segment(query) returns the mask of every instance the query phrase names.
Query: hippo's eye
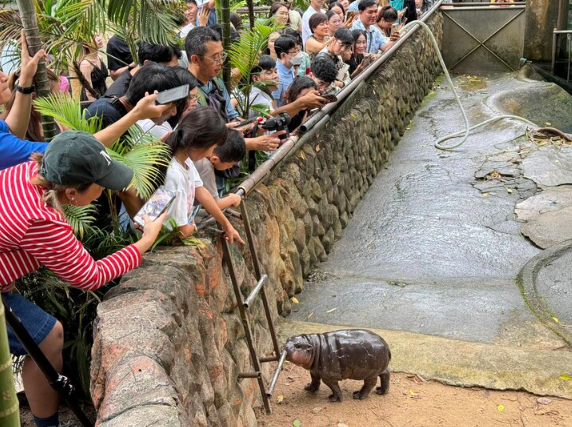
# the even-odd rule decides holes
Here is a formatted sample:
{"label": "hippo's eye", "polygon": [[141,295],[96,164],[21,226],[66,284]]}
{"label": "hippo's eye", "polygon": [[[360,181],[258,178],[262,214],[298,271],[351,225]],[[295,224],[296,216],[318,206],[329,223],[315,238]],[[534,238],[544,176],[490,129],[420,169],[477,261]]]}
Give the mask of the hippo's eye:
{"label": "hippo's eye", "polygon": [[300,350],[302,348],[300,344],[295,344],[295,349]]}

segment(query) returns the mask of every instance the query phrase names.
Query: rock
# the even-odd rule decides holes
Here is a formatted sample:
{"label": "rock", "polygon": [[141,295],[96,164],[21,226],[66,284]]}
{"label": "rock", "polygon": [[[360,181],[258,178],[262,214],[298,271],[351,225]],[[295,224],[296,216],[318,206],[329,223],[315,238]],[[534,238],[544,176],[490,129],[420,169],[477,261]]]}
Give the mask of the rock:
{"label": "rock", "polygon": [[572,184],[572,147],[568,146],[558,147],[549,146],[542,147],[534,151],[523,160],[524,176],[534,181],[541,187],[552,187],[567,184]]}
{"label": "rock", "polygon": [[572,239],[572,221],[570,221],[572,214],[572,206],[557,211],[547,212],[540,215],[523,226],[521,233],[531,239],[535,244],[544,249],[567,240]]}
{"label": "rock", "polygon": [[563,187],[550,188],[545,190],[540,193],[517,204],[515,210],[518,219],[528,221],[536,219],[540,215],[547,212],[556,211],[572,205],[572,186],[561,186]]}

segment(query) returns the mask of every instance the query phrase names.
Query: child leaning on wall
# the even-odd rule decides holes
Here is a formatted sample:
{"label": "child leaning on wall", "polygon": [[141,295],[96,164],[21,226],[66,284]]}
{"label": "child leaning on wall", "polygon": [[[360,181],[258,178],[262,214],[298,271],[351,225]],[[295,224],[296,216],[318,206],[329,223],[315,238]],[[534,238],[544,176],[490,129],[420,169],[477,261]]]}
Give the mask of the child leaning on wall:
{"label": "child leaning on wall", "polygon": [[207,189],[216,201],[218,206],[221,210],[232,206],[239,207],[242,198],[236,194],[230,194],[220,199],[217,189],[215,170],[222,171],[229,169],[243,159],[246,153],[245,141],[243,135],[239,132],[233,129],[229,129],[227,140],[223,145],[219,145],[214,148],[212,155],[194,163],[203,183],[203,187]]}
{"label": "child leaning on wall", "polygon": [[165,183],[166,188],[176,193],[177,197],[168,211],[167,218],[172,218],[176,222],[180,235],[184,238],[189,236],[196,231],[193,206],[196,199],[204,208],[222,227],[227,239],[232,242],[235,238],[239,243],[244,243],[239,234],[224,215],[211,194],[205,187],[193,162],[212,156],[216,146],[226,144],[228,132],[225,122],[214,109],[207,107],[198,107],[186,115],[180,122],[176,130],[167,138],[166,143],[170,148],[172,157],[166,172]]}

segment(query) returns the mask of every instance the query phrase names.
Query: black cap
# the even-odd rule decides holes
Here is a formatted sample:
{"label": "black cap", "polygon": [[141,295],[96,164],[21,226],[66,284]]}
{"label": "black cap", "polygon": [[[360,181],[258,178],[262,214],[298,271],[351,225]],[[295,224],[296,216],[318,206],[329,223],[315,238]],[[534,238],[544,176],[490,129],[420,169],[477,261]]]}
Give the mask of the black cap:
{"label": "black cap", "polygon": [[133,171],[128,167],[112,159],[107,152],[106,148],[93,135],[80,131],[65,131],[55,137],[49,144],[44,154],[40,171],[40,175],[55,184],[72,186],[93,183],[97,184],[112,190],[122,190],[129,185],[133,177]]}

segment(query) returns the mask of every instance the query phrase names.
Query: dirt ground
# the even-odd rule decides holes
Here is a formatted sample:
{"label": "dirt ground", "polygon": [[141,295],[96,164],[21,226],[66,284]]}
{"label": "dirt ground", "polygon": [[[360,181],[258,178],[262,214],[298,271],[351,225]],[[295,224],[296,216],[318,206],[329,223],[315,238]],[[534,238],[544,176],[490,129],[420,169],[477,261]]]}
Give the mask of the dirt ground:
{"label": "dirt ground", "polygon": [[345,398],[342,403],[329,403],[330,389],[322,383],[320,390],[314,395],[302,389],[310,380],[309,372],[299,367],[286,363],[272,398],[273,416],[262,415],[258,418],[260,427],[387,427],[431,427],[435,426],[452,427],[572,427],[572,401],[549,397],[539,397],[525,392],[497,391],[475,388],[462,388],[444,385],[433,381],[426,381],[418,376],[403,374],[392,374],[390,393],[381,397],[373,392],[367,400],[359,401],[352,399],[351,393],[361,387],[361,382],[348,380],[339,383]]}

